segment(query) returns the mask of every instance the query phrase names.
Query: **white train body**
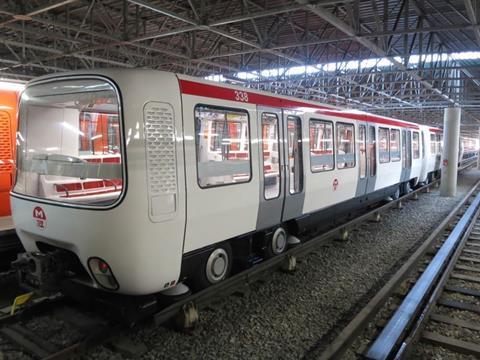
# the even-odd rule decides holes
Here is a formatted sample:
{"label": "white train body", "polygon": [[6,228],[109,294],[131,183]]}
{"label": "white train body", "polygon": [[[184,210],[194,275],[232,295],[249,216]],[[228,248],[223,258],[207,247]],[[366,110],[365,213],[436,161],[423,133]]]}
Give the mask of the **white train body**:
{"label": "white train body", "polygon": [[[373,194],[382,197],[395,194],[400,185],[427,181],[440,168],[440,130],[407,122],[256,91],[158,71],[136,70],[100,70],[94,74],[82,72],[44,77],[30,83],[23,94],[20,106],[19,152],[17,182],[12,194],[13,219],[19,236],[27,252],[64,249],[74,254],[90,279],[87,284],[124,294],[138,295],[156,293],[172,287],[182,280],[186,268],[185,261],[227,240],[238,239],[245,241],[259,233],[341,206],[363,201]],[[115,279],[112,283],[101,283],[90,259],[100,259],[109,265],[104,270]]]}

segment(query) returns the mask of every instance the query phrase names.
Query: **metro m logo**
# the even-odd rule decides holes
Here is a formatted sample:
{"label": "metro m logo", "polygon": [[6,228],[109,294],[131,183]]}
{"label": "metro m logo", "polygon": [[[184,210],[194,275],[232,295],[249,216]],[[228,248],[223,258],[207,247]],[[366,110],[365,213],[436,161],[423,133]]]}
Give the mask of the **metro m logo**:
{"label": "metro m logo", "polygon": [[46,226],[46,216],[45,211],[40,207],[38,206],[34,208],[33,213],[33,217],[37,226],[38,227],[44,229]]}

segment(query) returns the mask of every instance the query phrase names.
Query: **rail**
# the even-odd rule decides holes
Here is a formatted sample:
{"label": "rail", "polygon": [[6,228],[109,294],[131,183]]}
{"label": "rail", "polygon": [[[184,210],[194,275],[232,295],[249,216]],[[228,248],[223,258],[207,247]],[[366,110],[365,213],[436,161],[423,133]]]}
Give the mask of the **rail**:
{"label": "rail", "polygon": [[413,323],[423,304],[438,280],[444,272],[452,255],[457,248],[460,242],[465,238],[465,234],[478,216],[478,210],[480,206],[480,194],[478,194],[437,253],[395,313],[381,333],[370,348],[366,356],[369,359],[386,359],[392,354],[407,331],[409,326]]}
{"label": "rail", "polygon": [[409,277],[412,272],[412,269],[416,269],[422,262],[443,234],[448,231],[465,208],[480,186],[480,181],[478,181],[459,203],[428,237],[423,243],[401,267],[387,283],[382,288],[357,314],[344,328],[340,333],[326,348],[319,357],[319,359],[340,359],[348,350],[352,350],[352,346],[361,334],[366,330],[368,325],[373,321],[379,312],[395,294]]}

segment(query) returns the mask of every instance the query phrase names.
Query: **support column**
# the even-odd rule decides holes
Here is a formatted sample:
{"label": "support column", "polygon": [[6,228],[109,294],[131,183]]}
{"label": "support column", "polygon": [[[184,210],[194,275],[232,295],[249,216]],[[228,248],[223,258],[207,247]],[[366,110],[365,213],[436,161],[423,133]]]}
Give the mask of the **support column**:
{"label": "support column", "polygon": [[440,194],[441,196],[452,197],[456,195],[457,181],[458,162],[459,140],[460,130],[461,110],[458,106],[444,109],[443,148],[441,167],[441,177]]}
{"label": "support column", "polygon": [[[477,146],[477,169],[480,169],[480,150]],[[480,127],[479,129],[479,146],[480,144]]]}

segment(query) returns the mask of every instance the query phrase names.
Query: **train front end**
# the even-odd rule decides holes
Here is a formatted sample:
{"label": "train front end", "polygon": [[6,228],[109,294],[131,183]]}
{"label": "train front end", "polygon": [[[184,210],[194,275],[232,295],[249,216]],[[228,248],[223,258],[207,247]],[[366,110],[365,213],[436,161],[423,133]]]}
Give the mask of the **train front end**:
{"label": "train front end", "polygon": [[[13,219],[19,236],[26,250],[14,264],[18,269],[22,284],[33,288],[50,289],[67,280],[106,292],[128,295],[144,295],[154,293],[174,285],[179,277],[182,243],[168,232],[175,231],[169,223],[156,224],[149,217],[148,175],[145,170],[146,150],[144,111],[147,94],[155,93],[148,86],[153,74],[131,72],[107,73],[109,77],[77,74],[62,77],[56,76],[38,80],[29,84],[21,96],[17,140],[17,178],[12,194]],[[127,157],[130,165],[127,173]],[[169,237],[162,241],[162,235]]]}

